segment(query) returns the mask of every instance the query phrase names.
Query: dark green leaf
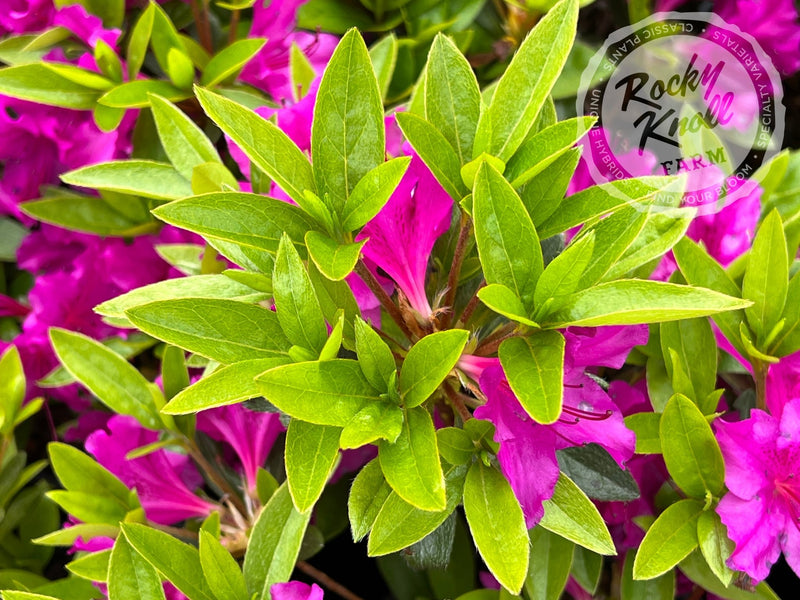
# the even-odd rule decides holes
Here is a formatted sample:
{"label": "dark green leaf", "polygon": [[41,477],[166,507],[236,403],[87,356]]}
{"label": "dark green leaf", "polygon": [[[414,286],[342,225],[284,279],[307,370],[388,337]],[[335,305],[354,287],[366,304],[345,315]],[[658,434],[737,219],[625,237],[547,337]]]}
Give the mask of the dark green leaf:
{"label": "dark green leaf", "polygon": [[658,577],[643,581],[633,579],[634,551],[632,550],[626,554],[623,570],[621,584],[621,600],[673,600],[675,596],[676,575],[674,570],[669,571]]}
{"label": "dark green leaf", "polygon": [[637,483],[629,472],[620,468],[618,464],[605,449],[597,444],[591,443],[586,445],[570,447],[562,449],[557,452],[559,466],[563,472],[591,498],[601,501],[631,501],[639,497],[640,493]]}
{"label": "dark green leaf", "polygon": [[531,553],[532,559],[529,564],[525,584],[526,597],[532,600],[558,600],[563,592],[570,574],[573,558],[574,544],[559,536],[551,533],[541,527],[536,527],[529,532],[531,543]]}

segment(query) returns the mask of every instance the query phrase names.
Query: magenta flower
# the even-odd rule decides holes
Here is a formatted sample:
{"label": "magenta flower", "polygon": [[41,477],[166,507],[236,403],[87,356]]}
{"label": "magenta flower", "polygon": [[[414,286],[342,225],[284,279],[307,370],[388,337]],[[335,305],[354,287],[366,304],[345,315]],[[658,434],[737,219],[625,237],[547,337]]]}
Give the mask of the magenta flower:
{"label": "magenta flower", "polygon": [[270,594],[274,600],[323,600],[324,594],[322,589],[316,584],[309,585],[305,583],[296,581],[289,581],[291,582],[273,584],[270,588]]}
{"label": "magenta flower", "polygon": [[425,282],[429,258],[435,242],[450,226],[452,200],[419,157],[412,152],[412,160],[403,178],[385,206],[359,233],[356,240],[369,239],[363,248],[363,254],[389,275],[407,298],[411,307],[417,311],[423,318],[427,318],[432,312],[425,290]]}
{"label": "magenta flower", "polygon": [[528,416],[513,393],[499,364],[484,369],[480,377],[480,387],[487,398],[487,403],[475,410],[475,417],[491,421],[496,426],[495,441],[501,445],[497,456],[501,467],[523,509],[527,527],[533,527],[544,515],[543,502],[551,497],[559,474],[555,450],[594,442],[604,447],[621,466],[634,455],[635,436],[624,424],[621,412],[606,391],[584,371],[590,365],[620,368],[632,347],[647,342],[647,327],[574,328],[566,331],[563,413],[558,421],[550,425],[539,425]]}
{"label": "magenta flower", "polygon": [[157,441],[158,433],[144,428],[131,417],[116,415],[107,422],[106,430],[97,430],[88,437],[85,444],[87,450],[97,461],[130,487],[136,489],[146,515],[153,523],[172,524],[194,517],[205,517],[218,508],[216,504],[202,499],[191,491],[202,484],[202,479],[187,456],[162,449],[135,459],[124,458],[130,451]]}
{"label": "magenta flower", "polygon": [[81,4],[72,4],[57,11],[52,24],[66,28],[90,48],[94,48],[100,39],[113,48],[117,45],[121,32],[117,29],[108,30],[103,28],[102,20],[98,17],[88,13]]}
{"label": "magenta flower", "polygon": [[717,420],[714,425],[724,459],[726,471],[725,482],[729,491],[718,504],[717,511],[736,547],[728,562],[729,567],[745,572],[756,582],[765,579],[782,551],[789,566],[800,575],[800,439],[800,398],[786,403],[779,418],[757,409],[753,410],[749,419],[733,423]]}
{"label": "magenta flower", "polygon": [[310,61],[318,75],[322,73],[334,50],[338,41],[335,36],[320,33],[294,32],[297,10],[306,0],[265,1],[260,0],[253,6],[253,22],[249,36],[267,38],[267,42],[260,52],[244,67],[240,79],[267,92],[277,101],[288,100],[294,97],[290,79],[289,66],[290,49],[294,41]]}
{"label": "magenta flower", "polygon": [[284,429],[277,413],[264,413],[248,411],[241,403],[216,408],[199,413],[197,419],[197,429],[205,433],[214,439],[229,444],[238,457],[243,470],[248,491],[253,492],[256,488],[258,468],[263,465],[276,438]]}
{"label": "magenta flower", "polygon": [[51,25],[55,10],[52,0],[6,0],[0,4],[0,34],[21,34],[42,31]]}

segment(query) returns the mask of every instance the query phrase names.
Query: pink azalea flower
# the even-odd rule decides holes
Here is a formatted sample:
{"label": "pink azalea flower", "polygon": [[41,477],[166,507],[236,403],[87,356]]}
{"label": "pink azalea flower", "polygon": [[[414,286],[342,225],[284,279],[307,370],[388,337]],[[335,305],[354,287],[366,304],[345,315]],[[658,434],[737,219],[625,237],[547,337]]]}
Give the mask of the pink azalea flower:
{"label": "pink azalea flower", "polygon": [[51,25],[55,10],[52,0],[6,0],[0,4],[0,34],[19,34],[42,31]]}
{"label": "pink azalea flower", "polygon": [[322,589],[316,584],[309,585],[305,583],[297,581],[289,581],[291,582],[273,584],[270,588],[270,594],[274,600],[323,600],[324,594]]}
{"label": "pink azalea flower", "polygon": [[487,398],[487,403],[475,410],[474,417],[491,421],[496,426],[495,441],[501,445],[497,456],[501,468],[522,506],[528,528],[533,527],[544,515],[543,502],[551,497],[559,474],[559,468],[555,452],[559,449],[593,442],[602,445],[621,466],[634,455],[635,435],[624,426],[622,414],[604,389],[585,372],[588,366],[604,366],[620,368],[632,347],[646,342],[648,333],[646,326],[628,327],[573,328],[566,331],[563,413],[558,421],[550,425],[539,425],[528,416],[511,390],[499,362],[483,370],[479,381],[481,389]]}
{"label": "pink azalea flower", "polygon": [[119,29],[104,29],[100,18],[87,12],[81,4],[72,4],[57,11],[53,20],[53,24],[67,29],[88,46],[93,49],[100,39],[113,48],[116,46],[121,33]]}
{"label": "pink azalea flower", "polygon": [[263,465],[276,438],[284,429],[277,413],[262,413],[249,411],[240,403],[216,408],[199,413],[197,419],[197,429],[205,433],[216,440],[225,442],[230,445],[238,457],[243,470],[248,491],[253,492],[256,488],[258,468]]}
{"label": "pink azalea flower", "polygon": [[789,566],[800,575],[800,463],[800,399],[795,399],[785,404],[780,418],[757,409],[753,410],[749,419],[733,423],[717,420],[714,425],[726,466],[725,484],[729,490],[716,509],[736,547],[728,562],[729,567],[745,572],[756,582],[765,579],[782,551]]}
{"label": "pink azalea flower", "polygon": [[161,524],[172,524],[194,517],[205,517],[218,508],[216,504],[202,499],[191,491],[202,484],[202,479],[187,456],[163,449],[135,459],[124,458],[130,451],[157,441],[158,433],[144,428],[132,417],[115,415],[108,422],[105,430],[98,430],[89,435],[85,444],[87,450],[97,461],[130,487],[136,489],[148,519]]}
{"label": "pink azalea flower", "polygon": [[387,273],[405,295],[411,306],[423,317],[428,317],[432,311],[425,290],[425,281],[430,254],[438,237],[450,227],[452,201],[424,163],[415,153],[411,153],[412,159],[408,169],[385,206],[359,233],[357,240],[369,239],[363,248],[363,254]]}
{"label": "pink azalea flower", "polygon": [[339,40],[335,36],[319,33],[315,34],[294,31],[296,22],[296,12],[306,0],[295,0],[275,1],[259,0],[253,7],[253,22],[249,36],[267,38],[267,42],[260,52],[244,67],[240,78],[244,81],[264,90],[278,101],[293,98],[289,69],[290,49],[294,41],[310,61],[317,74],[321,74],[328,62]]}

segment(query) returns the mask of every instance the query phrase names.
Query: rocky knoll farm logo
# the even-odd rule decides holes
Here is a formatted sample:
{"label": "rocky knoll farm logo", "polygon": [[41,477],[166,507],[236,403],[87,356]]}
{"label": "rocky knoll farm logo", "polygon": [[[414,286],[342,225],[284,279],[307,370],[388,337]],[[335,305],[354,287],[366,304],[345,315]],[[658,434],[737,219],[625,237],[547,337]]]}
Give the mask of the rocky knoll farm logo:
{"label": "rocky knoll farm logo", "polygon": [[755,40],[711,13],[661,13],[614,33],[584,71],[577,112],[597,117],[597,121],[588,133],[584,151],[593,178],[597,183],[645,175],[685,175],[684,206],[702,206],[704,212],[712,212],[753,190],[755,183],[749,180],[761,164],[780,150],[783,133],[783,113],[781,81],[771,62]]}

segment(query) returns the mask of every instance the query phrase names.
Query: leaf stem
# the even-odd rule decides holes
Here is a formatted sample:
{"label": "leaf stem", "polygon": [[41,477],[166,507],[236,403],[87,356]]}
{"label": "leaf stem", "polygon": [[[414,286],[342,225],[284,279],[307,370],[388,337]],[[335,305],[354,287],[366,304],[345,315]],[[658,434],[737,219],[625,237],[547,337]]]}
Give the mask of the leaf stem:
{"label": "leaf stem", "polygon": [[467,304],[455,326],[456,328],[465,326],[469,321],[475,309],[477,308],[480,301],[477,294],[482,288],[486,286],[486,282],[484,280],[476,290],[472,297]]}
{"label": "leaf stem", "polygon": [[488,356],[495,353],[498,349],[500,344],[506,339],[519,335],[517,328],[517,323],[513,322],[509,322],[488,337],[479,345],[474,354],[478,356]]}
{"label": "leaf stem", "polygon": [[756,408],[766,411],[766,381],[769,369],[769,364],[753,358],[752,364],[753,366],[753,375],[756,387]]}
{"label": "leaf stem", "polygon": [[247,509],[237,492],[233,489],[229,483],[205,457],[200,450],[194,441],[187,438],[185,444],[186,449],[201,469],[208,475],[209,479],[227,495],[230,501],[239,512],[243,515],[248,514]]}
{"label": "leaf stem", "polygon": [[240,16],[240,10],[233,10],[231,14],[231,20],[230,18],[229,28],[228,43],[231,44],[235,42],[237,38],[237,32]]}
{"label": "leaf stem", "polygon": [[471,227],[471,222],[467,214],[462,211],[461,216],[459,235],[454,252],[453,262],[448,277],[448,287],[442,306],[450,308],[442,317],[441,329],[447,329],[454,313],[454,306],[460,274],[465,254],[466,247]]}
{"label": "leaf stem", "polygon": [[391,317],[409,340],[413,340],[413,335],[398,307],[385,292],[375,277],[369,270],[363,261],[363,259],[359,259],[355,268],[356,272],[375,295]]}
{"label": "leaf stem", "polygon": [[305,561],[298,561],[296,567],[302,572],[316,580],[326,588],[332,592],[347,600],[363,600],[363,599],[338,582],[333,579],[325,573],[321,571]]}
{"label": "leaf stem", "polygon": [[198,30],[199,39],[204,49],[210,54],[214,53],[213,43],[208,13],[209,7],[209,0],[194,0],[191,4],[192,11],[194,20]]}

